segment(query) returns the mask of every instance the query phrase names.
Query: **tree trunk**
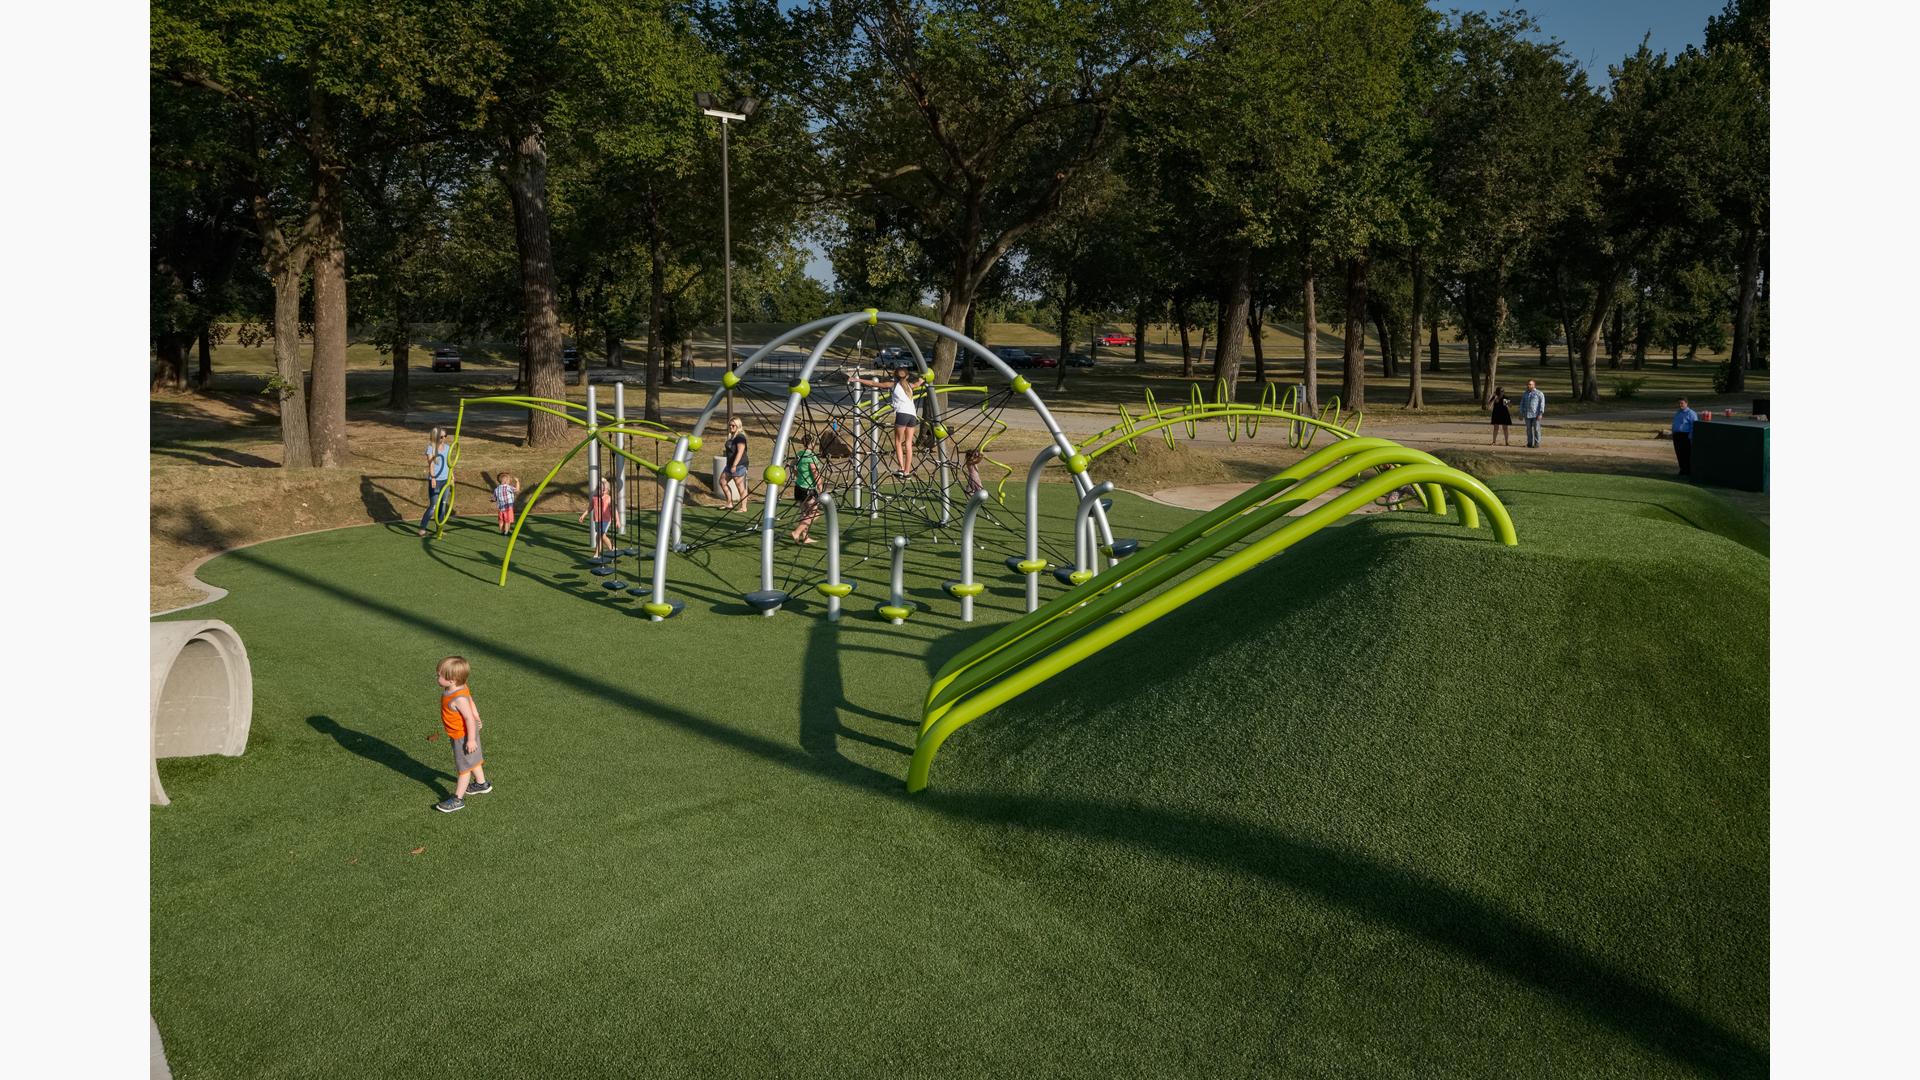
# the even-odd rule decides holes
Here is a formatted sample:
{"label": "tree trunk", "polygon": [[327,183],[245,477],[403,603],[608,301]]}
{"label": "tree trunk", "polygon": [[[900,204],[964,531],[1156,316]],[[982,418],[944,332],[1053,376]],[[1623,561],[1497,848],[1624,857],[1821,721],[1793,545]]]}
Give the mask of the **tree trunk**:
{"label": "tree trunk", "polygon": [[1538,342],[1539,366],[1544,367],[1549,366],[1550,362],[1549,347],[1549,343],[1544,337]]}
{"label": "tree trunk", "polygon": [[1411,253],[1412,287],[1411,326],[1409,337],[1409,393],[1405,408],[1417,410],[1424,408],[1421,359],[1419,355],[1421,330],[1420,322],[1424,308],[1425,298],[1425,279],[1420,250],[1416,246]]}
{"label": "tree trunk", "polygon": [[1146,349],[1146,339],[1148,326],[1147,313],[1145,305],[1136,305],[1134,323],[1134,364],[1143,365],[1147,362]]}
{"label": "tree trunk", "polygon": [[1317,340],[1318,334],[1314,277],[1310,270],[1304,275],[1302,336],[1303,348],[1303,379],[1300,404],[1304,412],[1311,413],[1318,411],[1318,373]]}
{"label": "tree trunk", "polygon": [[1677,338],[1671,344],[1670,367],[1677,369],[1680,361],[1679,346]]}
{"label": "tree trunk", "polygon": [[1484,336],[1475,327],[1474,319],[1469,315],[1463,317],[1462,332],[1466,348],[1471,390],[1476,402],[1485,400],[1486,395],[1483,383],[1484,373]]}
{"label": "tree trunk", "polygon": [[1633,369],[1639,371],[1644,369],[1653,332],[1653,323],[1650,307],[1643,296],[1636,306],[1636,330],[1634,346]]}
{"label": "tree trunk", "polygon": [[1597,372],[1598,351],[1617,289],[1616,279],[1610,275],[1597,289],[1588,327],[1581,349],[1581,378],[1576,388],[1575,399],[1581,401],[1598,401]]}
{"label": "tree trunk", "polygon": [[155,375],[152,389],[180,389],[184,384],[184,371],[187,364],[187,355],[193,344],[191,335],[175,332],[166,332],[158,335],[155,340],[155,353],[159,368]]}
{"label": "tree trunk", "polygon": [[[344,197],[339,168],[325,161],[316,166],[315,203],[318,213],[313,252],[312,279],[314,320],[309,429],[314,465],[328,469],[346,465],[350,459],[346,418],[346,363],[347,329],[346,260],[344,234]],[[317,100],[314,109],[317,123],[324,122],[324,104]]]}
{"label": "tree trunk", "polygon": [[1188,316],[1184,293],[1176,291],[1173,297],[1173,308],[1174,316],[1179,328],[1182,357],[1182,377],[1192,377],[1193,359],[1190,341]]}
{"label": "tree trunk", "polygon": [[1383,306],[1376,301],[1369,304],[1374,324],[1382,362],[1382,379],[1390,379],[1396,376],[1397,372],[1393,337],[1389,331]]}
{"label": "tree trunk", "polygon": [[[553,262],[544,134],[537,124],[513,133],[506,151],[505,176],[514,211],[516,242],[521,277],[527,392],[533,396],[556,399],[565,397],[564,373],[561,360],[561,337],[555,305],[555,271]],[[568,424],[564,418],[531,409],[528,414],[528,447],[553,447],[566,441]],[[647,419],[657,419],[657,372],[649,372]],[[659,360],[656,352],[649,362]]]}
{"label": "tree trunk", "polygon": [[1243,338],[1248,327],[1251,304],[1251,248],[1243,245],[1236,253],[1230,269],[1222,308],[1221,329],[1216,350],[1214,373],[1216,383],[1225,383],[1220,392],[1223,401],[1231,402],[1236,399]]}
{"label": "tree trunk", "polygon": [[1253,301],[1249,306],[1247,328],[1254,359],[1256,382],[1263,387],[1268,383],[1268,373],[1264,353],[1264,314],[1263,305]]}
{"label": "tree trunk", "polygon": [[[967,272],[961,271],[947,286],[943,294],[939,321],[945,328],[964,334],[973,303],[973,288]],[[957,357],[957,343],[942,334],[935,342],[933,367],[937,384],[951,381]]]}
{"label": "tree trunk", "polygon": [[1752,342],[1752,328],[1757,286],[1760,246],[1760,227],[1749,221],[1743,231],[1739,260],[1738,298],[1735,313],[1732,348],[1728,361],[1729,369],[1726,384],[1728,392],[1737,393],[1745,390],[1745,371],[1750,365]]}
{"label": "tree trunk", "polygon": [[282,468],[310,468],[313,463],[309,433],[304,373],[299,354],[300,332],[300,304],[305,255],[304,250],[283,257],[273,271],[274,296],[274,355],[282,438]]}
{"label": "tree trunk", "polygon": [[397,319],[391,347],[392,374],[388,404],[390,408],[403,410],[410,407],[410,325],[404,317]]}
{"label": "tree trunk", "polygon": [[[971,350],[966,350],[959,360],[962,370],[961,382],[970,384],[974,380],[976,356]],[[970,306],[966,315],[964,334],[976,342],[981,341],[976,331],[977,323],[975,308]]]}
{"label": "tree trunk", "polygon": [[[665,363],[664,350],[665,239],[657,199],[649,200],[647,224],[649,261],[649,310],[643,419],[658,422],[662,416],[660,405],[661,370]],[[583,364],[582,377],[586,375]]]}
{"label": "tree trunk", "polygon": [[1059,348],[1055,372],[1055,390],[1064,389],[1068,359],[1071,349],[1071,278],[1066,278],[1062,282],[1059,298],[1058,315],[1058,332]]}
{"label": "tree trunk", "polygon": [[1442,369],[1440,359],[1439,319],[1437,310],[1431,314],[1429,325],[1429,371],[1433,373],[1440,373]]}
{"label": "tree trunk", "polygon": [[1364,335],[1368,300],[1367,264],[1365,255],[1348,259],[1342,394],[1344,407],[1350,411],[1364,410],[1365,405]]}
{"label": "tree trunk", "polygon": [[1491,409],[1491,391],[1498,386],[1498,371],[1501,354],[1501,344],[1509,315],[1509,308],[1504,289],[1504,275],[1496,278],[1495,287],[1493,325],[1484,344],[1484,367],[1483,392],[1479,399],[1479,404],[1483,411]]}
{"label": "tree trunk", "polygon": [[1608,366],[1610,370],[1619,370],[1624,334],[1624,305],[1615,305],[1611,316],[1608,340]]}
{"label": "tree trunk", "polygon": [[198,338],[198,371],[194,381],[197,388],[203,393],[211,390],[212,376],[211,343],[212,324],[201,328]]}
{"label": "tree trunk", "polygon": [[608,327],[605,333],[605,349],[608,363],[610,367],[624,367],[624,360],[621,354],[621,339],[619,334],[613,327]]}

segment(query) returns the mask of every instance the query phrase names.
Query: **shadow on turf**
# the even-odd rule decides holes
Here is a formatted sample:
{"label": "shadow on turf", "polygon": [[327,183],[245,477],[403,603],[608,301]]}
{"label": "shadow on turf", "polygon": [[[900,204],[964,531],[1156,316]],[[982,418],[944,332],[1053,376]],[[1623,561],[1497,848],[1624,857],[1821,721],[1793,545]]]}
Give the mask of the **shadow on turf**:
{"label": "shadow on turf", "polygon": [[307,721],[315,730],[332,738],[343,748],[370,761],[393,770],[432,789],[438,797],[445,798],[452,792],[440,782],[454,780],[451,775],[421,762],[400,748],[377,737],[344,726],[326,715],[309,716]]}
{"label": "shadow on turf", "polygon": [[[503,661],[596,695],[610,704],[775,764],[945,816],[990,825],[1065,834],[1211,864],[1319,898],[1355,915],[1437,944],[1502,977],[1530,986],[1648,1048],[1711,1076],[1766,1076],[1768,1053],[1702,1012],[1578,947],[1447,885],[1352,853],[1340,852],[1230,820],[1207,818],[1134,805],[1005,794],[941,793],[911,798],[897,775],[854,762],[838,751],[839,709],[848,707],[837,661],[809,666],[798,746],[742,731],[532,654],[510,642],[491,639],[271,560],[254,549],[238,549],[228,556],[307,588],[330,594],[390,621],[444,635],[457,634]],[[393,746],[316,716],[309,723],[339,739],[344,747],[436,788],[445,777]],[[810,656],[838,650],[830,623],[808,645]]]}

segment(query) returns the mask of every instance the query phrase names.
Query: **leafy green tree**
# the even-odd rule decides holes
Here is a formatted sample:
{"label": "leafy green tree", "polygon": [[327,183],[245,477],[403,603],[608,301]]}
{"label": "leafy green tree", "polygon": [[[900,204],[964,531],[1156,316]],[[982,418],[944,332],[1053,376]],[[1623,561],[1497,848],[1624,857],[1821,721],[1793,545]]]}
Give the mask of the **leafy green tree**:
{"label": "leafy green tree", "polygon": [[1451,31],[1456,56],[1434,115],[1434,184],[1444,200],[1443,231],[1458,273],[1480,281],[1464,288],[1468,322],[1475,325],[1480,346],[1471,376],[1476,396],[1486,407],[1485,393],[1497,382],[1500,353],[1510,309],[1509,291],[1515,269],[1564,217],[1588,186],[1584,157],[1594,103],[1583,73],[1564,56],[1557,41],[1532,41],[1537,25],[1520,13],[1506,13],[1492,18],[1473,12],[1458,14]]}
{"label": "leafy green tree", "polygon": [[[960,332],[983,282],[1002,258],[1056,211],[1074,184],[1097,163],[1114,136],[1114,111],[1144,74],[1166,60],[1185,29],[1190,7],[1175,0],[1138,0],[1123,4],[976,4],[952,0],[816,0],[791,13],[791,32],[809,43],[803,77],[791,97],[805,104],[825,156],[821,185],[857,216],[899,236],[937,269],[941,324]],[[950,378],[956,354],[950,340],[936,346],[935,367],[941,379]]]}

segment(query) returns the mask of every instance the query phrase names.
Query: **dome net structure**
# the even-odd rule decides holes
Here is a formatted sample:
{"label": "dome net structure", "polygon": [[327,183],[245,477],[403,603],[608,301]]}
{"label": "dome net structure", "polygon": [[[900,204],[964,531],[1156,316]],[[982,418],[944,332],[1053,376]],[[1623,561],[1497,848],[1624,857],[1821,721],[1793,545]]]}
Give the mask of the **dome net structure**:
{"label": "dome net structure", "polygon": [[[1051,561],[1072,563],[1072,542],[1048,543],[1006,504],[1011,468],[991,456],[993,442],[1009,427],[1002,415],[1011,408],[1031,408],[1064,462],[1079,460],[1073,479],[1083,496],[1092,486],[1074,448],[1025,378],[973,340],[924,319],[871,311],[817,320],[777,337],[728,373],[676,453],[663,498],[649,614],[658,620],[679,611],[679,603],[666,598],[670,556],[701,564],[702,553],[719,544],[757,539],[761,549],[759,589],[746,596],[765,612],[823,576],[827,542],[824,519],[816,522],[820,543],[800,549],[786,539],[804,512],[785,491],[796,446],[810,435],[817,455],[817,487],[836,503],[844,556],[854,562],[886,554],[893,537],[906,537],[912,545],[960,543],[964,511],[976,487],[967,471],[967,451],[979,451],[978,486],[989,494],[976,523],[976,545],[1020,557],[1034,544]],[[909,469],[898,468],[890,394],[858,380],[891,379],[893,371],[827,356],[836,337],[861,324],[890,327],[905,347],[891,368],[910,370],[925,379],[912,394],[920,417]],[[687,485],[695,452],[712,455],[717,488],[727,426],[716,417],[729,400],[749,442],[746,482],[752,514],[723,511],[688,498]],[[935,385],[910,327],[950,337],[972,352],[984,384]],[[804,359],[775,364],[777,348],[814,332],[822,335]],[[1113,541],[1102,510],[1095,511],[1097,529],[1109,544]]]}

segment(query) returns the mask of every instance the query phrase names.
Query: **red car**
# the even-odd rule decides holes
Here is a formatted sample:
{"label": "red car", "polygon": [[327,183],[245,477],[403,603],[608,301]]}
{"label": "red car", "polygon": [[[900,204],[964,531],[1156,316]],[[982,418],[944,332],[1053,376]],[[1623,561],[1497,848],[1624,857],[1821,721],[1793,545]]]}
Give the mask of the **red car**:
{"label": "red car", "polygon": [[1098,343],[1103,346],[1120,347],[1133,346],[1136,340],[1133,336],[1121,334],[1109,334],[1099,338]]}

